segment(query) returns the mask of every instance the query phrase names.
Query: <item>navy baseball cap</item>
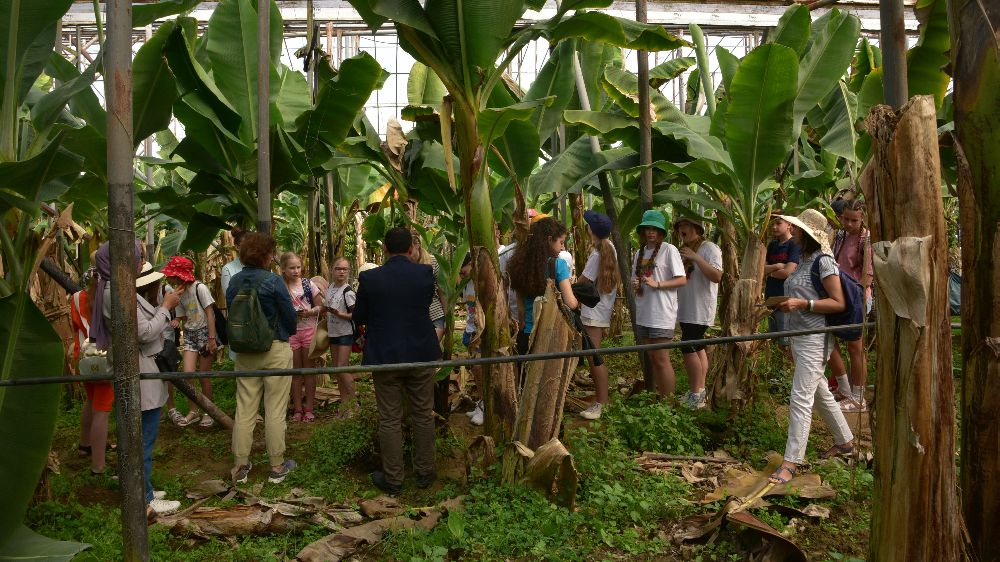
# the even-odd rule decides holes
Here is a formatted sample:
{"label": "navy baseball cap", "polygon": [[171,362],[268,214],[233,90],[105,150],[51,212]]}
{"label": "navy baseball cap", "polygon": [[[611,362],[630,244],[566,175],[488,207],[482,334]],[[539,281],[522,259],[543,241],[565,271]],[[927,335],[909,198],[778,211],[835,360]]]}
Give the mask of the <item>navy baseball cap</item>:
{"label": "navy baseball cap", "polygon": [[610,218],[606,215],[592,210],[589,210],[584,213],[584,219],[590,227],[596,237],[603,239],[609,237],[612,230],[612,223]]}

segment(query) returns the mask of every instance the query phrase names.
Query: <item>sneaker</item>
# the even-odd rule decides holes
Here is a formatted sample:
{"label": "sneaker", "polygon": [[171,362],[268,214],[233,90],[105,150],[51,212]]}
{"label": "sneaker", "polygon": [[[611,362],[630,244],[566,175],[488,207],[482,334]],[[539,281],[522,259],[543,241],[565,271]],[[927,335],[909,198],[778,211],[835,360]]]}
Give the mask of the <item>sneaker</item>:
{"label": "sneaker", "polygon": [[168,515],[177,512],[182,504],[178,500],[154,499],[149,505],[157,515]]}
{"label": "sneaker", "polygon": [[423,489],[429,488],[437,478],[436,473],[432,472],[425,475],[418,475],[416,479],[416,484],[418,488]]}
{"label": "sneaker", "polygon": [[397,496],[401,493],[402,487],[401,485],[394,485],[388,482],[383,472],[381,471],[375,471],[370,474],[371,482],[380,490],[391,496]]}
{"label": "sneaker", "polygon": [[688,405],[689,409],[695,410],[703,409],[707,407],[707,402],[706,398],[708,390],[704,389],[696,393],[692,392],[689,400]]}
{"label": "sneaker", "polygon": [[162,491],[154,491],[154,500],[162,500],[166,497],[166,492],[161,490]]}
{"label": "sneaker", "polygon": [[283,482],[286,476],[294,470],[297,466],[297,464],[294,460],[286,459],[277,470],[272,469],[269,474],[268,481],[275,484]]}
{"label": "sneaker", "polygon": [[477,411],[481,412],[482,410],[483,412],[483,405],[482,401],[477,401],[475,405],[474,409],[466,412],[464,413],[470,418],[474,416]]}
{"label": "sneaker", "polygon": [[213,418],[206,413],[201,416],[199,424],[200,427],[207,428],[213,426],[215,422]]}
{"label": "sneaker", "polygon": [[602,413],[602,404],[599,402],[595,402],[590,406],[579,413],[580,417],[589,420],[594,420],[599,419]]}
{"label": "sneaker", "polygon": [[252,468],[252,464],[249,460],[246,465],[244,465],[237,467],[232,470],[232,477],[234,484],[246,484],[248,480],[248,476]]}
{"label": "sneaker", "polygon": [[849,397],[840,402],[840,408],[843,413],[860,413],[867,412],[867,404],[863,397],[860,401],[856,400],[852,397]]}
{"label": "sneaker", "polygon": [[480,402],[472,413],[470,422],[476,426],[482,426],[484,423],[484,412],[481,406]]}
{"label": "sneaker", "polygon": [[185,418],[176,408],[171,408],[168,412],[168,419],[176,425],[183,427]]}

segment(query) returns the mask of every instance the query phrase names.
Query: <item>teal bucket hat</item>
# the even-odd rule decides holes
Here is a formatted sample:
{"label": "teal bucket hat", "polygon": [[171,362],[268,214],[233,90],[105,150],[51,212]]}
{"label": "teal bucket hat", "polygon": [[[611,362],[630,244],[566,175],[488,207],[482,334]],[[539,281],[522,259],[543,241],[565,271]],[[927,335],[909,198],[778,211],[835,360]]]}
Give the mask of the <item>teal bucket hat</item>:
{"label": "teal bucket hat", "polygon": [[642,217],[642,221],[637,228],[638,233],[642,227],[654,227],[659,229],[666,234],[668,231],[666,227],[666,217],[660,210],[646,210]]}

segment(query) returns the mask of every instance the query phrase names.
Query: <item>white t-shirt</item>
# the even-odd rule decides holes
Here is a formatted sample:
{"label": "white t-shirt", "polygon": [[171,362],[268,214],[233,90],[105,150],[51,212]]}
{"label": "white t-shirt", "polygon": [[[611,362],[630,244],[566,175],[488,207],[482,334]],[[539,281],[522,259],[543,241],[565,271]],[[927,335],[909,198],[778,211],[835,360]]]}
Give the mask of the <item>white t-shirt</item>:
{"label": "white t-shirt", "polygon": [[473,334],[477,332],[476,292],[474,282],[471,280],[466,283],[462,294],[467,313],[465,333]]}
{"label": "white t-shirt", "polygon": [[570,275],[571,279],[576,277],[576,273],[575,268],[575,262],[572,254],[565,250],[561,250],[558,256],[561,259],[566,262],[569,267]]}
{"label": "white t-shirt", "polygon": [[[696,264],[685,285],[678,289],[679,306],[678,311],[678,322],[710,326],[714,323],[717,310],[718,289],[719,284],[708,280]],[[722,252],[720,247],[706,239],[699,247],[697,254],[703,258],[714,268],[722,272]]]}
{"label": "white t-shirt", "polygon": [[[601,298],[599,303],[595,307],[591,308],[581,304],[581,318],[588,319],[605,324],[609,324],[613,313],[613,309],[617,291],[617,286],[610,293],[600,293]],[[600,252],[596,249],[592,249],[583,270],[582,275],[596,284],[600,273]],[[617,255],[612,245],[613,255]]]}
{"label": "white t-shirt", "polygon": [[[327,290],[325,296],[325,306],[339,311],[345,313],[349,312],[349,308],[354,307],[356,300],[356,294],[349,284],[345,284],[340,286],[330,286]],[[353,330],[352,321],[338,317],[331,313],[327,313],[327,322],[328,336],[332,338],[340,337],[353,334]]]}
{"label": "white t-shirt", "polygon": [[179,318],[184,318],[184,326],[185,330],[195,330],[207,327],[207,317],[204,308],[214,304],[215,302],[211,292],[205,284],[199,282],[195,282],[193,287],[189,287],[180,297],[180,303],[175,311],[175,315]]}
{"label": "white t-shirt", "polygon": [[[654,289],[645,285],[641,295],[636,294],[636,323],[644,327],[674,330],[676,325],[677,311],[677,289]],[[668,281],[676,277],[684,276],[685,272],[680,255],[676,247],[669,243],[663,242],[657,255],[651,275],[652,281]],[[648,262],[653,254],[651,249],[644,247],[637,255],[633,263],[633,272],[641,254],[642,260]]]}
{"label": "white t-shirt", "polygon": [[[516,242],[512,242],[511,244],[504,247],[499,251],[499,262],[501,274],[506,276],[509,262],[513,256],[516,248]],[[511,318],[518,319],[519,304],[516,292],[508,287],[508,304],[510,311]]]}

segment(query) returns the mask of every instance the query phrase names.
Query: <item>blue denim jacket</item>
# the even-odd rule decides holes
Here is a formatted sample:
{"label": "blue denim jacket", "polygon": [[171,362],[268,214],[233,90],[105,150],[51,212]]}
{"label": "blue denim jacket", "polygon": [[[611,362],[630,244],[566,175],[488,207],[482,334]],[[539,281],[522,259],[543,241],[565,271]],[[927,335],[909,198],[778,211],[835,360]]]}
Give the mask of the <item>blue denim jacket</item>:
{"label": "blue denim jacket", "polygon": [[275,330],[275,340],[288,342],[289,335],[296,334],[297,316],[292,304],[286,285],[281,277],[266,269],[255,266],[245,266],[243,270],[232,277],[226,292],[227,306],[231,306],[233,300],[240,288],[244,286],[244,282],[254,283],[262,276],[267,276],[258,289],[258,297],[264,313]]}

